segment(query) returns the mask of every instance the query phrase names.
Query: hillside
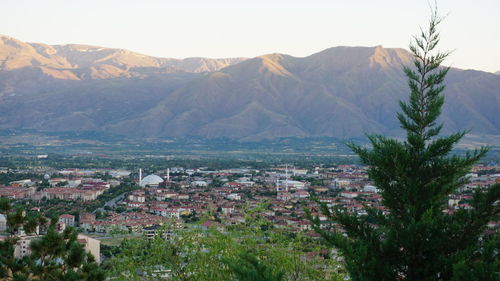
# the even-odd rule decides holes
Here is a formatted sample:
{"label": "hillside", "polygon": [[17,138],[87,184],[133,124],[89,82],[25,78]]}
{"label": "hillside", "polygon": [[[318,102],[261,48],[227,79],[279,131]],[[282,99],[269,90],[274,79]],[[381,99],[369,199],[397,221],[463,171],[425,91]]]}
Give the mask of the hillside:
{"label": "hillside", "polygon": [[[331,136],[340,138],[361,136],[365,132],[376,132],[398,135],[399,127],[394,114],[398,109],[398,101],[407,97],[406,79],[402,76],[401,65],[410,63],[411,57],[409,53],[401,49],[337,47],[303,58],[274,54],[251,59],[210,74],[175,91],[155,107],[144,114],[141,118],[110,125],[109,130],[129,133],[129,127],[137,128],[146,135],[173,136],[229,137],[247,140],[293,136]],[[500,81],[496,76],[483,72],[452,69],[449,74],[446,105],[443,116],[450,131],[470,128],[477,132],[497,134],[500,124],[495,116],[498,105],[498,92]]]}
{"label": "hillside", "polygon": [[[124,50],[78,45],[53,46],[20,42],[3,36],[0,50],[0,128],[19,128],[52,131],[106,131],[141,137],[181,137],[192,136],[208,138],[226,137],[245,141],[281,137],[300,137],[327,136],[345,138],[362,136],[367,131],[399,136],[401,131],[395,117],[399,100],[406,99],[408,90],[401,68],[411,62],[411,54],[403,49],[391,49],[380,47],[336,47],[302,58],[281,54],[271,54],[249,59],[213,59],[195,58],[180,60],[149,57]],[[474,134],[500,134],[500,126],[497,111],[500,106],[500,76],[485,72],[470,70],[451,69],[447,78],[446,99],[442,117],[448,131],[471,129]]]}
{"label": "hillside", "polygon": [[45,74],[54,78],[75,80],[90,79],[99,79],[125,77],[142,77],[156,73],[170,73],[183,72],[198,73],[215,71],[232,64],[240,62],[243,58],[216,59],[200,58],[175,59],[167,58],[158,58],[144,55],[121,49],[115,49],[93,46],[72,44],[68,45],[49,45],[37,43],[26,43],[7,36],[0,36],[0,71],[9,71],[27,68],[35,68]]}

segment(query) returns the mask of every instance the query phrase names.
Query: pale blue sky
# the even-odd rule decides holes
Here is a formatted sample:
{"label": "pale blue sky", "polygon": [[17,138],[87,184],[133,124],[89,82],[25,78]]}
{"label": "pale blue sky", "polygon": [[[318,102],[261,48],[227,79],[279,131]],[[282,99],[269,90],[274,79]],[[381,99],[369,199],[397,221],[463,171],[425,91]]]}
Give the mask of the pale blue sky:
{"label": "pale blue sky", "polygon": [[[299,56],[306,56],[327,48],[341,45],[398,47],[407,48],[411,35],[417,33],[419,25],[425,25],[429,16],[428,0],[259,0],[244,1],[236,0],[86,0],[1,0],[0,5],[2,13],[0,20],[0,34],[8,35],[24,41],[57,44],[77,43],[128,49],[148,55],[179,58],[196,56],[211,57],[250,57],[276,52]],[[439,11],[449,15],[441,27],[442,39],[441,48],[455,50],[447,63],[455,67],[494,71],[500,70],[500,0],[438,0]]]}

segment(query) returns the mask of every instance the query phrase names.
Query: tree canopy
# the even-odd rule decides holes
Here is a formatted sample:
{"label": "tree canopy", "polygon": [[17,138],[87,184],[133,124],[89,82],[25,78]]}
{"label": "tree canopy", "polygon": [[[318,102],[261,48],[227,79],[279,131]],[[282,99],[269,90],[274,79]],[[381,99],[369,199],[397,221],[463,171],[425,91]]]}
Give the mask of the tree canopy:
{"label": "tree canopy", "polygon": [[[14,209],[7,198],[0,198],[0,212],[6,215],[8,236],[0,244],[0,276],[2,280],[25,281],[31,280],[50,281],[86,281],[99,281],[105,279],[104,271],[99,267],[92,255],[86,252],[83,246],[78,242],[76,229],[68,228],[61,233],[57,231],[55,219],[47,226],[47,220],[41,215],[34,213],[30,214],[19,208]],[[24,255],[16,255],[15,250],[19,243],[26,235],[30,235],[29,244],[29,251]],[[46,233],[42,235],[37,234],[37,227],[47,227]]]}
{"label": "tree canopy", "polygon": [[353,280],[478,280],[473,273],[480,272],[481,280],[498,280],[500,267],[498,261],[498,234],[484,235],[488,221],[498,219],[499,209],[500,185],[496,184],[485,189],[476,189],[470,208],[460,208],[446,213],[448,196],[469,181],[466,175],[474,163],[484,156],[488,149],[484,147],[461,157],[453,154],[452,149],[467,132],[463,131],[446,136],[439,135],[443,124],[437,124],[444,100],[444,80],[450,68],[441,66],[449,53],[436,51],[440,38],[437,28],[442,20],[434,8],[429,24],[418,36],[414,36],[410,49],[414,56],[413,67],[404,67],[410,92],[408,101],[400,102],[401,112],[396,115],[402,127],[406,132],[406,139],[402,141],[376,134],[368,135],[371,145],[370,149],[350,142],[349,147],[358,155],[362,163],[369,166],[368,174],[381,192],[384,209],[366,207],[368,215],[358,216],[341,207],[329,208],[323,204],[321,209],[331,220],[339,223],[345,233],[320,229],[319,219],[313,219],[316,230],[333,246],[337,247],[345,257],[347,270]]}

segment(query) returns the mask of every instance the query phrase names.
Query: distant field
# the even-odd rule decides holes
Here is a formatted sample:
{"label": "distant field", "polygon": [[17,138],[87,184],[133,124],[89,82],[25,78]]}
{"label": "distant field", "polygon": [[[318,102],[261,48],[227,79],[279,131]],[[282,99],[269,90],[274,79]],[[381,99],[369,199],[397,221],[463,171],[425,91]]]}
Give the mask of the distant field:
{"label": "distant field", "polygon": [[[256,142],[241,142],[229,139],[209,139],[189,138],[167,139],[137,139],[99,132],[82,132],[44,133],[27,130],[20,131],[8,130],[0,130],[0,167],[7,167],[27,165],[32,166],[69,167],[125,167],[141,165],[168,166],[177,165],[188,166],[209,163],[222,167],[235,164],[256,166],[280,163],[292,163],[310,165],[315,164],[342,164],[357,163],[357,158],[345,144],[346,140],[326,137],[314,138],[285,138]],[[500,162],[500,135],[466,135],[463,140],[457,147],[456,153],[460,153],[486,145],[490,146],[490,151],[484,161],[493,161]],[[362,145],[367,145],[367,138],[360,138],[349,140]],[[48,159],[37,159],[36,155],[48,154]]]}

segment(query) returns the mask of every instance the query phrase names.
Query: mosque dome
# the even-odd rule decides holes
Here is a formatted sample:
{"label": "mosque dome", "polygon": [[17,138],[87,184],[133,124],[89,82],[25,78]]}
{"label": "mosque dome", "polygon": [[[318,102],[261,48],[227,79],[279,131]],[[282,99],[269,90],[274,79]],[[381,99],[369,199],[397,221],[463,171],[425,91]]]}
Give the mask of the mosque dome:
{"label": "mosque dome", "polygon": [[152,186],[156,186],[163,182],[164,180],[160,177],[156,175],[152,174],[143,178],[140,185],[143,187],[148,186],[146,185]]}

